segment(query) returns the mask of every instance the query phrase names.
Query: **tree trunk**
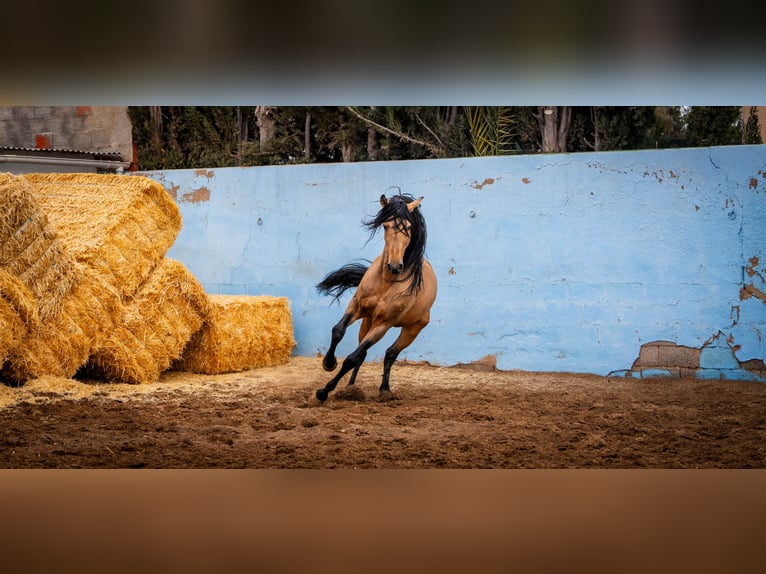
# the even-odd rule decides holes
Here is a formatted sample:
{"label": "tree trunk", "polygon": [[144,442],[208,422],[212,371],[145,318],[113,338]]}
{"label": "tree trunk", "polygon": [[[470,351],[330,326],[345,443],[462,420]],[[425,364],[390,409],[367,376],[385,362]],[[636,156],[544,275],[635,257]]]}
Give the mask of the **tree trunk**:
{"label": "tree trunk", "polygon": [[275,136],[276,130],[276,123],[273,112],[273,106],[256,106],[255,112],[256,116],[256,120],[259,128],[259,142],[262,150],[268,148]]}
{"label": "tree trunk", "polygon": [[367,131],[367,159],[371,161],[377,160],[378,156],[378,147],[377,132],[374,127],[369,127]]}
{"label": "tree trunk", "polygon": [[557,146],[556,130],[557,118],[558,116],[556,107],[543,107],[539,110],[542,115],[542,153],[550,153],[558,151]]}
{"label": "tree trunk", "polygon": [[304,140],[304,158],[308,161],[311,157],[311,133],[310,129],[311,125],[311,113],[307,112],[305,117]]}
{"label": "tree trunk", "polygon": [[593,136],[594,134],[593,147],[594,151],[600,151],[602,147],[601,138],[601,132],[599,124],[599,119],[598,108],[594,106],[595,107],[591,107],[591,115],[593,126]]}
{"label": "tree trunk", "polygon": [[352,162],[354,157],[354,146],[352,142],[342,142],[341,147],[342,158],[343,162]]}
{"label": "tree trunk", "polygon": [[541,152],[546,153],[565,152],[567,148],[567,138],[571,121],[571,107],[567,106],[560,107],[548,106],[543,106],[538,108],[538,120],[541,131],[542,141]]}
{"label": "tree trunk", "polygon": [[150,114],[152,122],[152,145],[159,151],[162,147],[161,137],[163,129],[162,111],[160,106],[150,106]]}
{"label": "tree trunk", "polygon": [[245,144],[248,138],[248,129],[247,122],[243,114],[240,106],[236,106],[238,136],[237,145],[237,153],[235,157],[235,161],[237,166],[241,165],[242,160],[241,155]]}
{"label": "tree trunk", "polygon": [[571,106],[564,106],[559,108],[558,142],[557,143],[558,147],[557,152],[567,152],[567,138],[571,121]]}

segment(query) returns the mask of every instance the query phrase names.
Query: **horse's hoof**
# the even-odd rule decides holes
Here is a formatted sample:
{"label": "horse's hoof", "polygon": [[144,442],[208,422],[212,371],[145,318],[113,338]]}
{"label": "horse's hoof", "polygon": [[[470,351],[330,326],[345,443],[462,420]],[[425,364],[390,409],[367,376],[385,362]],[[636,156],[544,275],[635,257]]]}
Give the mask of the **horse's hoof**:
{"label": "horse's hoof", "polygon": [[362,401],[366,400],[366,396],[364,392],[355,385],[348,385],[341,390],[337,392],[335,396],[336,400]]}
{"label": "horse's hoof", "polygon": [[334,356],[330,361],[326,356],[322,361],[322,365],[325,371],[334,371],[337,365],[337,360]]}
{"label": "horse's hoof", "polygon": [[319,401],[323,402],[327,399],[328,395],[328,392],[324,389],[320,389],[316,391],[316,397]]}
{"label": "horse's hoof", "polygon": [[398,398],[392,391],[388,390],[379,390],[378,400],[381,402],[385,402],[394,400],[398,400]]}
{"label": "horse's hoof", "polygon": [[310,396],[307,401],[307,406],[310,408],[320,407],[325,403],[314,396]]}

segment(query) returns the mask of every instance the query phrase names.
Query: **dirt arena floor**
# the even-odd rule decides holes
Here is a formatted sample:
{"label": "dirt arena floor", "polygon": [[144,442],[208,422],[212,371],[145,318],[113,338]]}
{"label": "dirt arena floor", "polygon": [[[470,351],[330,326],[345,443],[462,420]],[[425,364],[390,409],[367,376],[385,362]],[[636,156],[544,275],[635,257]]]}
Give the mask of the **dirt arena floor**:
{"label": "dirt arena floor", "polygon": [[354,393],[340,386],[324,404],[317,404],[312,394],[328,380],[318,358],[293,358],[288,365],[214,377],[167,371],[157,384],[134,386],[51,378],[37,379],[18,389],[0,385],[0,468],[541,468],[766,468],[766,384],[740,381],[636,380],[556,373],[501,372],[487,366],[438,367],[398,363],[392,372],[393,399],[382,401],[377,392],[382,364],[369,362],[362,367]]}

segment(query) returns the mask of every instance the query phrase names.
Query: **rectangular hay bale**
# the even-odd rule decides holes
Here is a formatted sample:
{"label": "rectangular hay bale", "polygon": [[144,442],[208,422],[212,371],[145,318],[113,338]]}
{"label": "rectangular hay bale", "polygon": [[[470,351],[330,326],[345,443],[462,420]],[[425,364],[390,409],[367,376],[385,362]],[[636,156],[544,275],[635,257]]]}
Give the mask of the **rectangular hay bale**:
{"label": "rectangular hay bale", "polygon": [[174,367],[184,371],[206,374],[222,374],[287,363],[295,343],[289,301],[284,297],[233,295],[208,295],[210,303],[210,313],[202,327],[188,343],[181,358]]}
{"label": "rectangular hay bale", "polygon": [[202,325],[209,312],[209,302],[202,286],[185,266],[177,261],[165,258],[158,265],[130,302],[124,306],[123,313],[113,331],[90,358],[88,368],[96,376],[100,376],[114,382],[137,384],[156,382],[162,372],[168,369],[174,360],[178,358],[191,337]]}
{"label": "rectangular hay bale", "polygon": [[31,187],[23,177],[0,172],[0,267],[17,278],[37,299],[39,317],[43,322],[61,312],[62,303],[76,283],[81,280],[80,267],[74,265],[74,259],[57,236],[46,215],[33,196]]}
{"label": "rectangular hay bale", "polygon": [[119,317],[123,306],[118,292],[93,270],[85,268],[80,270],[82,279],[62,301],[61,311],[54,316],[29,328],[27,335],[11,354],[3,368],[3,377],[19,383],[46,375],[71,378],[87,360],[89,356],[113,330],[115,319]]}
{"label": "rectangular hay bale", "polygon": [[38,321],[37,302],[32,293],[16,277],[0,268],[0,367],[10,353],[17,347],[26,335],[30,327],[35,327]]}
{"label": "rectangular hay bale", "polygon": [[178,207],[160,183],[142,176],[81,173],[39,173],[24,175],[32,193],[58,235],[76,260],[101,272],[119,291],[123,300],[133,296],[174,242],[181,228],[181,216]]}

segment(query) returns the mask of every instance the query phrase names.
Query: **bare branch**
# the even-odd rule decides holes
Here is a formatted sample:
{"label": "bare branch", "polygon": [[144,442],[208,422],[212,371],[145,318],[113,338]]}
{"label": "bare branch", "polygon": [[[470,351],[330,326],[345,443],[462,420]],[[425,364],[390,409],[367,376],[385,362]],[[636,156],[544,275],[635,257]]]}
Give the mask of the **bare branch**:
{"label": "bare branch", "polygon": [[429,126],[426,125],[424,121],[420,118],[418,114],[416,112],[415,117],[418,121],[436,140],[439,144],[439,145],[442,149],[444,148],[444,144],[443,143],[435,133],[431,130]]}
{"label": "bare branch", "polygon": [[365,117],[352,107],[350,106],[345,107],[357,117],[366,123],[408,142],[423,146],[431,150],[434,154],[438,154],[442,151],[439,147],[427,142],[415,139],[379,124]]}

